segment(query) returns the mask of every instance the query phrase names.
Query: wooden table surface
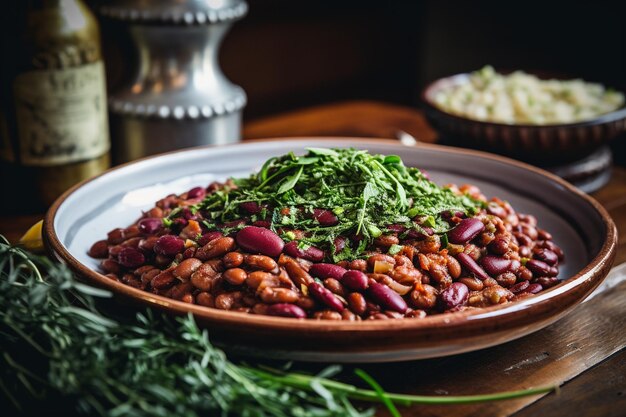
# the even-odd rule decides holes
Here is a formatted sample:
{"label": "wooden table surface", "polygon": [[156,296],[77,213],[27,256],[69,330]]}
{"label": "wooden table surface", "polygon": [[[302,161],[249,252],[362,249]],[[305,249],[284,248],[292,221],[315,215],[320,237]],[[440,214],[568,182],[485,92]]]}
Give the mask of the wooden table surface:
{"label": "wooden table surface", "polygon": [[[363,365],[387,390],[410,393],[464,395],[518,389],[547,384],[563,384],[558,394],[493,403],[461,406],[416,406],[400,409],[404,417],[447,416],[513,416],[517,417],[546,416],[626,416],[626,280],[600,293],[591,301],[584,303],[563,319],[543,330],[518,340],[488,349],[447,358],[390,364]],[[249,139],[277,137],[320,136],[346,136],[395,138],[400,130],[426,142],[436,142],[437,135],[418,110],[383,103],[359,101],[339,103],[291,112],[250,122],[244,126],[244,138]],[[619,245],[615,265],[626,261],[626,168],[614,166],[611,180],[604,188],[592,194],[611,214],[619,231]],[[42,215],[0,217],[0,232],[13,242]],[[382,408],[376,415],[388,415]]]}

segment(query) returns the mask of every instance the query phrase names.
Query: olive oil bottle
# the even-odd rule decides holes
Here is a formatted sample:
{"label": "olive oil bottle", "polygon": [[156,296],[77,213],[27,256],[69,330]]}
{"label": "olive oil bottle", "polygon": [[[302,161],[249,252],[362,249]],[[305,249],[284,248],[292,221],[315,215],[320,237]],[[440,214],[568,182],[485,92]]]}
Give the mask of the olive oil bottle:
{"label": "olive oil bottle", "polygon": [[59,195],[76,183],[99,173],[110,166],[109,152],[110,144],[107,111],[104,68],[102,59],[99,27],[96,18],[82,0],[29,0],[23,10],[18,10],[14,16],[21,21],[7,49],[10,53],[9,68],[3,75],[3,93],[10,95],[10,99],[4,100],[0,122],[0,171],[3,195],[9,196],[9,212],[26,211],[41,211],[51,204]]}

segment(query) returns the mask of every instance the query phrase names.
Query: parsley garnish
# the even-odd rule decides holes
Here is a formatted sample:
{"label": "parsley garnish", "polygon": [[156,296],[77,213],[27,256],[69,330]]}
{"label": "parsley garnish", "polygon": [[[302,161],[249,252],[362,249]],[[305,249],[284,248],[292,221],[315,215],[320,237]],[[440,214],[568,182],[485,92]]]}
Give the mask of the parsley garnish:
{"label": "parsley garnish", "polygon": [[[451,211],[472,215],[478,212],[482,203],[467,196],[458,196],[448,189],[440,187],[426,178],[419,169],[405,166],[398,155],[373,155],[364,150],[344,149],[308,148],[308,152],[300,157],[291,152],[285,155],[269,159],[258,172],[247,178],[234,178],[235,188],[221,190],[209,195],[199,204],[193,208],[218,229],[220,223],[226,223],[246,217],[252,220],[265,220],[270,222],[271,229],[281,233],[284,240],[293,240],[293,233],[289,230],[299,230],[305,233],[302,243],[319,247],[333,253],[333,241],[339,236],[347,237],[349,242],[343,253],[332,256],[334,261],[361,257],[376,237],[380,236],[389,224],[401,225],[407,230],[423,231],[426,226],[439,234],[445,233],[451,227],[440,214]],[[332,211],[339,221],[334,226],[323,226],[313,217],[314,209],[323,209]],[[242,203],[256,202],[262,209],[261,213],[252,216],[240,207]],[[359,237],[350,243],[350,237]]]}

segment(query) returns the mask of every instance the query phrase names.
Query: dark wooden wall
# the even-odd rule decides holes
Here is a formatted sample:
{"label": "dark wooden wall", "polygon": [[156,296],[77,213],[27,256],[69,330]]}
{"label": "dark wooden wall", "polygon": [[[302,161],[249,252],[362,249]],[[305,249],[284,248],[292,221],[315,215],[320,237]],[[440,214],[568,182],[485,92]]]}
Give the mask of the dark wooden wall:
{"label": "dark wooden wall", "polygon": [[[250,7],[249,15],[233,27],[221,48],[221,65],[227,76],[247,91],[250,100],[244,114],[247,120],[292,109],[347,99],[374,99],[412,106],[419,105],[419,92],[428,81],[457,72],[472,70],[488,64],[503,68],[539,69],[580,76],[616,87],[626,87],[626,15],[620,2],[598,1],[571,2],[534,0],[519,2],[484,0],[473,1],[429,0],[319,0],[306,2],[289,0],[248,0]],[[121,28],[110,22],[102,22],[111,89],[116,87],[133,48]]]}

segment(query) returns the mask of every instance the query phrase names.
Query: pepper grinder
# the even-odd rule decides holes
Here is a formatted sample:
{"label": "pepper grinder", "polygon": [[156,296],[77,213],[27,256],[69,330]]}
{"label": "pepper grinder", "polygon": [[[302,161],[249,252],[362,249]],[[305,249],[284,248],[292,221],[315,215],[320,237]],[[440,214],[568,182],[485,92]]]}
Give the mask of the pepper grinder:
{"label": "pepper grinder", "polygon": [[126,23],[137,50],[137,66],[132,71],[131,82],[110,95],[109,103],[114,162],[121,163],[148,155],[199,145],[232,143],[241,140],[241,114],[246,102],[246,95],[242,88],[231,83],[221,71],[218,61],[219,47],[223,38],[234,22],[240,19],[247,13],[248,5],[242,0],[115,0],[101,6],[100,12],[103,16]]}

